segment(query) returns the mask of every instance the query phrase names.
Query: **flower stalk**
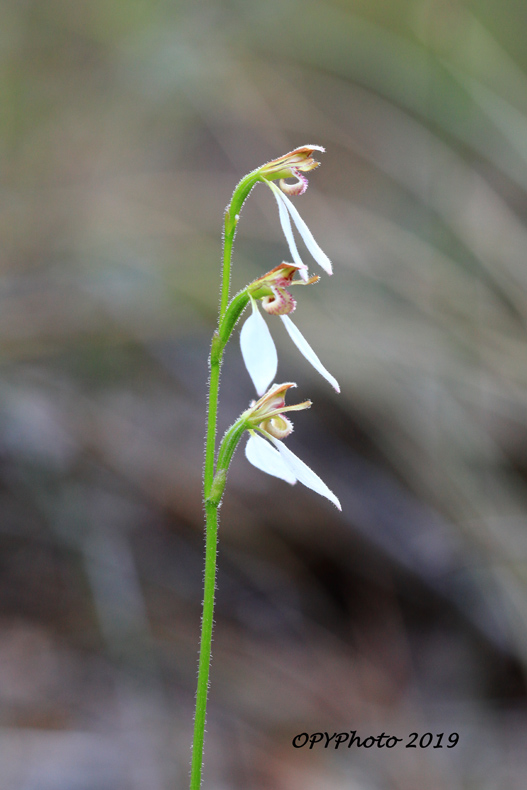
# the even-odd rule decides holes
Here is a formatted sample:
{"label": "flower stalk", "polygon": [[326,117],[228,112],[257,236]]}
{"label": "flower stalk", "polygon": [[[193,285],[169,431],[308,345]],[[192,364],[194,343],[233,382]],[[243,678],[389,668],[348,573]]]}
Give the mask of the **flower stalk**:
{"label": "flower stalk", "polygon": [[241,433],[236,442],[232,441],[222,457],[223,465],[215,472],[215,454],[220,376],[223,352],[238,319],[249,301],[249,295],[244,291],[237,295],[229,305],[232,251],[241,209],[251,190],[260,178],[259,168],[245,176],[239,183],[234,191],[230,204],[226,207],[224,216],[223,257],[218,329],[214,332],[209,359],[209,387],[207,407],[207,420],[203,482],[203,490],[206,521],[204,591],[199,657],[191,771],[190,790],[199,790],[201,784],[206,710],[209,681],[216,580],[218,511],[225,486],[227,471]]}
{"label": "flower stalk", "polygon": [[234,192],[230,203],[225,210],[224,221],[223,256],[223,261],[222,280],[220,298],[220,322],[224,315],[229,301],[232,254],[232,250],[238,222],[243,205],[256,183],[261,179],[260,170],[259,168],[246,175],[239,183]]}
{"label": "flower stalk", "polygon": [[[245,456],[256,467],[291,484],[299,481],[340,507],[336,497],[312,470],[281,443],[294,429],[284,412],[310,408],[310,401],[285,407],[285,392],[295,384],[274,385],[263,395],[276,374],[277,359],[273,341],[256,305],[258,299],[267,313],[280,316],[293,340],[303,355],[329,380],[333,381],[299,331],[290,329],[288,313],[294,310],[296,303],[288,290],[291,285],[315,283],[319,277],[309,277],[305,265],[298,254],[292,232],[291,218],[315,260],[330,274],[332,269],[329,260],[315,242],[309,230],[286,195],[301,195],[308,186],[305,174],[320,164],[313,158],[313,152],[325,150],[318,146],[303,146],[252,171],[239,182],[224,213],[223,254],[218,326],[213,335],[209,359],[209,383],[203,481],[203,493],[206,525],[204,589],[190,785],[190,790],[200,790],[201,785],[206,711],[209,682],[216,579],[218,532],[218,514],[232,457],[245,431],[250,433]],[[260,181],[267,183],[277,199],[281,224],[295,264],[283,263],[246,287],[229,301],[233,246],[242,207],[254,186]],[[242,333],[242,352],[260,398],[237,419],[224,435],[216,456],[216,439],[220,374],[224,349],[238,321],[250,301],[253,312]],[[292,280],[297,271],[301,280]],[[292,185],[284,179],[296,179]]]}

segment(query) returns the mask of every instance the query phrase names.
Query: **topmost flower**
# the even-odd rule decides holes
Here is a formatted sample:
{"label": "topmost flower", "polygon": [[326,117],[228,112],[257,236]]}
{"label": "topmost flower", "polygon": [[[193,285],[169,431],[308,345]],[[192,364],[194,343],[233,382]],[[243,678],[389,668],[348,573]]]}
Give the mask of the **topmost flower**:
{"label": "topmost flower", "polygon": [[[262,166],[258,172],[261,179],[266,182],[273,192],[278,205],[280,222],[294,261],[300,269],[300,276],[307,280],[307,268],[301,258],[297,248],[292,229],[291,220],[292,220],[312,256],[316,261],[328,274],[332,274],[332,268],[331,261],[318,245],[308,227],[287,195],[296,196],[303,194],[307,190],[308,180],[304,174],[318,167],[320,163],[313,158],[313,153],[317,151],[324,152],[324,148],[315,144],[298,148],[285,155]],[[284,180],[290,178],[296,178],[295,183],[289,184]],[[278,186],[273,182],[280,181]]]}
{"label": "topmost flower", "polygon": [[[323,147],[315,145],[310,145],[298,148],[283,156],[269,162],[260,168],[260,174],[267,180],[275,180],[280,179],[280,187],[285,194],[292,195],[298,195],[302,194],[306,191],[308,184],[308,179],[301,173],[310,171],[318,167],[321,164],[313,158],[313,151],[326,152]],[[284,179],[295,177],[298,181],[293,184],[287,184]]]}

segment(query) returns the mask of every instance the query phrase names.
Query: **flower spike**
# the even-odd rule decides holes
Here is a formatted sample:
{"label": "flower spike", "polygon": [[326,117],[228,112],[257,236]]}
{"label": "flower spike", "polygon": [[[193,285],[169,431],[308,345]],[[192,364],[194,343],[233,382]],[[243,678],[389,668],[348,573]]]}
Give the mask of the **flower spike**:
{"label": "flower spike", "polygon": [[[291,484],[298,481],[328,499],[340,510],[339,500],[321,479],[283,443],[294,429],[287,413],[311,407],[310,400],[286,407],[285,396],[294,383],[270,385],[275,377],[278,363],[276,349],[265,320],[259,310],[258,301],[267,313],[279,316],[296,346],[314,367],[338,389],[338,384],[289,318],[297,304],[289,290],[294,285],[315,283],[319,277],[310,277],[296,246],[293,223],[313,257],[324,270],[331,274],[331,262],[320,248],[289,198],[303,194],[309,185],[306,174],[320,165],[313,155],[324,150],[321,146],[307,145],[296,149],[249,172],[240,180],[224,213],[223,253],[218,322],[210,347],[206,437],[203,476],[203,499],[206,523],[204,588],[193,739],[190,790],[200,790],[202,783],[202,769],[216,589],[219,509],[224,495],[229,467],[241,439],[247,430],[249,437],[246,447],[246,458],[256,467]],[[254,186],[262,181],[268,184],[277,202],[280,220],[294,263],[283,263],[250,284],[230,299],[232,251],[241,211]],[[249,301],[252,309],[240,332],[240,345],[245,364],[260,397],[227,429],[217,449],[218,401],[221,369],[224,349]]]}

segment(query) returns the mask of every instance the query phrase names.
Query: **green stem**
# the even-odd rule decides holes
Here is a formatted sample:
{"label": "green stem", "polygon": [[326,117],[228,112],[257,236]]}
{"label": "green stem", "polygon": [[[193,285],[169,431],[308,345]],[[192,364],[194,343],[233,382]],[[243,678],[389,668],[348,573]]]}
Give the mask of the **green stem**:
{"label": "green stem", "polygon": [[235,448],[244,429],[237,430],[235,437],[231,436],[227,447],[223,450],[229,431],[226,435],[220,451],[222,464],[215,479],[214,470],[220,375],[223,351],[237,321],[248,301],[248,295],[244,290],[235,297],[229,306],[232,249],[242,206],[255,184],[261,180],[258,169],[243,178],[236,187],[229,205],[225,210],[223,260],[218,328],[213,336],[209,361],[210,371],[203,485],[206,519],[205,574],[202,625],[201,631],[191,772],[190,790],[200,790],[201,783],[206,712],[210,667],[215,591],[217,551],[218,511],[225,482],[227,470]]}
{"label": "green stem", "polygon": [[207,699],[209,682],[215,594],[217,554],[218,511],[223,493],[228,469],[237,446],[247,426],[246,422],[242,415],[226,433],[220,447],[216,474],[208,489],[205,501],[206,523],[206,542],[204,594],[200,646],[192,759],[190,790],[200,790],[202,769]]}
{"label": "green stem", "polygon": [[216,332],[213,337],[209,362],[210,372],[208,402],[207,406],[208,410],[203,486],[204,498],[206,500],[212,484],[214,473],[214,462],[216,430],[220,376],[222,353],[218,340],[219,336]]}
{"label": "green stem", "polygon": [[204,738],[211,652],[215,591],[217,544],[218,512],[218,505],[206,501],[205,507],[206,513],[206,528],[207,532],[205,566],[204,595],[199,660],[192,758],[190,790],[199,790],[201,785]]}
{"label": "green stem", "polygon": [[235,190],[230,205],[225,209],[224,228],[223,266],[221,296],[220,297],[220,321],[225,313],[229,299],[231,267],[232,249],[241,210],[246,199],[254,186],[261,178],[258,169],[248,174],[240,181]]}

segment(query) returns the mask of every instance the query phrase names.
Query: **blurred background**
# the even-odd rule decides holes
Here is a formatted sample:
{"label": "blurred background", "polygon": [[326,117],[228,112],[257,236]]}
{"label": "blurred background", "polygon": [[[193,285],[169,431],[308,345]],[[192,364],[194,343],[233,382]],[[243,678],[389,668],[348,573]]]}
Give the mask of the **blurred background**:
{"label": "blurred background", "polygon": [[[240,450],[235,458],[222,511],[217,609],[204,777],[206,790],[484,790],[524,788],[527,768],[527,341],[527,7],[519,0],[210,0],[4,0],[0,8],[2,112],[0,130],[2,160],[0,324],[0,790],[167,790],[187,788],[201,606],[203,541],[201,479],[208,350],[217,310],[222,212],[242,174],[306,142],[328,148],[297,206],[334,265],[335,275],[302,292],[294,320],[342,385],[340,397],[299,356],[279,322],[268,321],[280,351],[278,379],[299,381],[295,396],[314,400],[310,413],[298,413],[289,446],[317,470],[342,501],[343,514],[301,486],[293,488],[250,467]],[[244,209],[235,247],[233,283],[235,290],[289,257],[271,192],[259,184]],[[220,431],[244,409],[254,394],[235,339],[227,351],[221,390]],[[394,749],[293,749],[295,734],[347,730],[406,738]],[[455,748],[403,748],[411,733],[460,734]]]}

